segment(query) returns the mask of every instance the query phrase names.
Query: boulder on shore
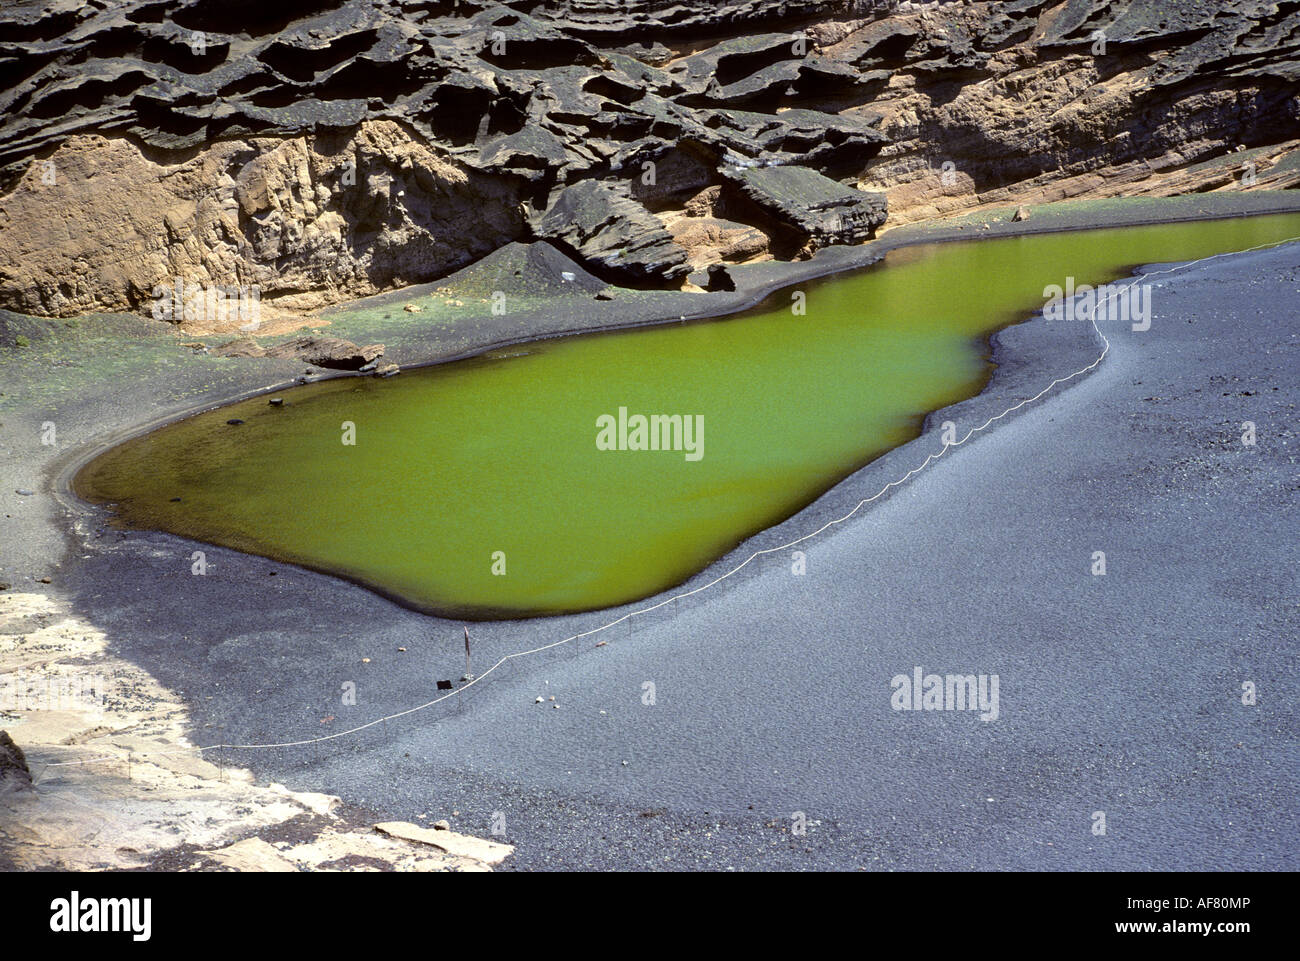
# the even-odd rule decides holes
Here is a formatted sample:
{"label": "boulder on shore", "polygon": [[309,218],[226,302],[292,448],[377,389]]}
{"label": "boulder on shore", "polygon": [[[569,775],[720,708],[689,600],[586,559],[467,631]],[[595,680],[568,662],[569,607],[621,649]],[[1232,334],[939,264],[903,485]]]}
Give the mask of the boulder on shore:
{"label": "boulder on shore", "polygon": [[625,186],[593,180],[586,180],[560,190],[547,210],[534,225],[537,235],[567,248],[588,269],[629,285],[679,280],[690,272],[686,252],[677,244],[660,219],[628,194]]}
{"label": "boulder on shore", "polygon": [[318,367],[343,370],[360,370],[375,361],[384,351],[384,344],[360,346],[339,338],[315,337],[298,337],[267,349],[265,355],[271,357],[295,357]]}
{"label": "boulder on shore", "polygon": [[728,173],[727,177],[745,197],[776,222],[793,231],[804,240],[807,253],[831,244],[857,244],[874,237],[876,229],[885,222],[888,213],[884,194],[858,190],[833,180],[809,168],[790,166],[748,168]]}
{"label": "boulder on shore", "polygon": [[32,778],[23,752],[6,731],[0,729],[0,793],[32,788]]}

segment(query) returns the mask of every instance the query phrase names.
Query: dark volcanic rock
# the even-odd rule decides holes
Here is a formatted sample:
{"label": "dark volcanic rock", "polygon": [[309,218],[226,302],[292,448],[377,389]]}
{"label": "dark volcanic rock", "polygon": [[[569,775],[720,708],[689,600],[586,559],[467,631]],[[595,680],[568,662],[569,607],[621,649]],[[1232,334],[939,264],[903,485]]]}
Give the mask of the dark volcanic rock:
{"label": "dark volcanic rock", "polygon": [[31,788],[32,778],[23,752],[6,731],[0,729],[0,793]]}
{"label": "dark volcanic rock", "polygon": [[708,120],[718,136],[741,155],[762,156],[774,162],[811,167],[825,172],[831,169],[861,170],[889,141],[869,120],[851,115],[837,116],[810,109],[790,109],[774,115],[735,110],[719,110],[708,113]]}
{"label": "dark volcanic rock", "polygon": [[734,281],[726,267],[721,264],[715,264],[695,272],[688,276],[688,281],[704,290],[712,292],[719,291],[732,291],[736,289]]}
{"label": "dark volcanic rock", "polygon": [[870,238],[886,218],[886,203],[883,195],[849,188],[806,167],[750,167],[726,174],[742,194],[778,222],[807,239],[806,253],[834,243],[858,243]]}
{"label": "dark volcanic rock", "polygon": [[624,284],[644,283],[651,280],[671,281],[685,276],[690,271],[685,251],[677,245],[660,220],[625,193],[622,185],[588,180],[563,189],[534,227],[537,235],[567,247],[595,273],[617,279]]}

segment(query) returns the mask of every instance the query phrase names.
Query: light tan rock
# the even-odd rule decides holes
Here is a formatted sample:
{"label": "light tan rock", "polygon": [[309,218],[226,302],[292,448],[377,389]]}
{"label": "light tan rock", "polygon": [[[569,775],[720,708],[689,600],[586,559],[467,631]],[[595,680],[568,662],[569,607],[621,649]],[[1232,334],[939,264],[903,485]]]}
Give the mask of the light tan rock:
{"label": "light tan rock", "polygon": [[410,841],[431,845],[451,854],[479,861],[489,865],[496,865],[513,853],[514,847],[450,831],[425,828],[406,822],[385,822],[375,825],[375,829],[390,836]]}
{"label": "light tan rock", "polygon": [[199,852],[226,868],[242,872],[299,872],[299,867],[285,857],[273,846],[261,838],[251,837],[219,849]]}
{"label": "light tan rock", "polygon": [[[517,186],[468,169],[389,120],[363,123],[340,150],[307,137],[219,142],[173,165],[154,162],[128,140],[81,134],[68,139],[50,156],[59,174],[54,186],[42,182],[40,166],[33,163],[0,201],[0,307],[37,315],[68,317],[91,311],[125,311],[153,315],[155,288],[175,282],[221,288],[257,288],[263,310],[302,312],[340,301],[440,277],[525,234]],[[187,317],[177,321],[190,331],[235,330],[242,321],[222,316]]]}
{"label": "light tan rock", "polygon": [[770,248],[771,238],[757,227],[712,216],[687,214],[679,217],[664,216],[665,225],[675,242],[687,251],[690,265],[697,268],[718,263],[744,263],[771,258]]}

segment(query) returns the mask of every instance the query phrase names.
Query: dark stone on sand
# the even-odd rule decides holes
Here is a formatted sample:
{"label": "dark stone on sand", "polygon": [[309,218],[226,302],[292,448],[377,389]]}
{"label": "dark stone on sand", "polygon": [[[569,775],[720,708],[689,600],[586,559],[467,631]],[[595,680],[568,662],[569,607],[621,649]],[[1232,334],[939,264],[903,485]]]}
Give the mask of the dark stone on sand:
{"label": "dark stone on sand", "polygon": [[361,370],[384,353],[384,344],[374,344],[361,347],[343,339],[320,337],[298,337],[267,349],[266,356],[273,357],[298,358],[318,367],[343,370]]}
{"label": "dark stone on sand", "polygon": [[712,292],[721,291],[735,291],[736,285],[726,266],[721,264],[715,264],[693,273],[688,277],[688,281],[704,290]]}
{"label": "dark stone on sand", "polygon": [[6,731],[0,729],[0,793],[31,788],[32,778],[23,752]]}

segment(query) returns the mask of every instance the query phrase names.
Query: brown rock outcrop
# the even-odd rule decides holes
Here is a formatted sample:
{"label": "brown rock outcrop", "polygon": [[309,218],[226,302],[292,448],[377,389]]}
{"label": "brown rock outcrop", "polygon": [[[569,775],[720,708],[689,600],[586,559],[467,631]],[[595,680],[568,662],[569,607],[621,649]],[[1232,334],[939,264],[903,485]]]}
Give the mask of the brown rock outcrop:
{"label": "brown rock outcrop", "polygon": [[[524,231],[518,195],[508,180],[465,169],[444,152],[419,142],[393,122],[365,122],[351,137],[325,135],[220,142],[182,161],[157,162],[131,142],[91,135],[72,138],[51,154],[52,174],[33,164],[0,204],[0,305],[31,314],[70,316],[90,311],[133,311],[173,319],[155,310],[155,292],[176,282],[203,288],[257,290],[261,305],[305,311],[343,299],[440,277],[516,238]],[[185,317],[187,329],[233,329],[248,321],[232,310],[218,315]]]}
{"label": "brown rock outcrop", "polygon": [[345,370],[359,370],[370,364],[384,353],[384,344],[374,344],[361,347],[343,339],[322,337],[299,337],[275,346],[266,350],[266,355],[273,357],[297,357],[312,365],[325,368]]}

